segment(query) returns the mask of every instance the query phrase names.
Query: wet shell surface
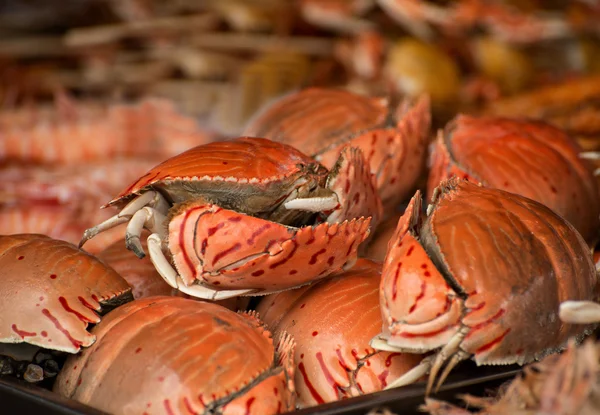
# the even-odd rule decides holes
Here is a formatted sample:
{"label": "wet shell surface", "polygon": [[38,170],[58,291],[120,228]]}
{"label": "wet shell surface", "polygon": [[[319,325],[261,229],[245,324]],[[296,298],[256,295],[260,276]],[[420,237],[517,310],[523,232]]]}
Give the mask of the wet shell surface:
{"label": "wet shell surface", "polygon": [[42,235],[30,234],[0,236],[0,273],[2,282],[0,296],[0,343],[27,343],[50,349],[74,353],[94,343],[96,337],[86,330],[88,324],[96,324],[101,320],[97,312],[108,303],[117,304],[131,300],[131,289],[125,280],[111,268],[91,255],[78,249],[74,245]]}
{"label": "wet shell surface", "polygon": [[[487,188],[456,179],[441,183],[426,217],[420,210],[421,195],[417,193],[401,219],[390,244],[382,272],[381,307],[384,323],[382,338],[391,346],[422,352],[445,346],[451,341],[458,345],[454,351],[463,359],[472,355],[478,364],[522,364],[556,351],[565,346],[570,337],[582,337],[589,332],[590,326],[563,323],[558,317],[559,305],[566,300],[595,300],[598,281],[590,250],[581,236],[570,224],[546,207],[530,199],[500,190]],[[537,333],[531,337],[523,333]]]}
{"label": "wet shell surface", "polygon": [[260,321],[252,315],[238,314],[214,304],[175,297],[152,297],[134,301],[111,312],[92,330],[99,340],[83,353],[68,360],[54,387],[55,392],[109,413],[118,414],[177,414],[206,413],[264,415],[285,412],[294,409],[293,367],[292,363],[293,341],[289,336],[281,336],[276,343]]}
{"label": "wet shell surface", "polygon": [[441,180],[454,176],[482,183],[486,186],[500,189],[525,196],[549,207],[569,221],[589,242],[594,240],[600,227],[600,198],[596,182],[590,166],[578,156],[581,149],[575,141],[561,130],[543,122],[517,120],[504,118],[459,116],[446,127],[445,133],[439,136],[431,156],[431,170],[428,182],[428,199]]}
{"label": "wet shell surface", "polygon": [[387,384],[419,363],[421,356],[417,355],[376,351],[369,346],[369,340],[382,329],[379,306],[380,264],[361,258],[352,269],[336,274],[331,278],[310,286],[265,297],[256,310],[263,319],[276,333],[286,331],[293,336],[297,343],[295,354],[296,370],[295,378],[299,405],[303,407],[316,405],[382,390]]}

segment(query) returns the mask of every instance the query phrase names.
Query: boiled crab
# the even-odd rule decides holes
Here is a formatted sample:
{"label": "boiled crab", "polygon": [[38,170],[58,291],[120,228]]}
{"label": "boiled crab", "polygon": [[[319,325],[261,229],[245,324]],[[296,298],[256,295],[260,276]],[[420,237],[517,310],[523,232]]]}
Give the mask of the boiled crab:
{"label": "boiled crab", "polygon": [[115,415],[151,413],[178,414],[214,413],[223,414],[269,415],[294,410],[293,358],[294,342],[289,335],[281,335],[274,341],[271,334],[254,315],[238,314],[214,304],[175,297],[153,297],[134,301],[111,312],[92,330],[98,341],[78,356],[74,356],[67,361],[54,386],[54,392]]}
{"label": "boiled crab", "polygon": [[[359,246],[369,233],[370,216],[377,215],[382,207],[360,150],[349,148],[343,151],[337,163],[330,172],[312,159],[289,146],[260,138],[240,138],[232,141],[214,143],[193,148],[157,166],[131,185],[106,206],[121,206],[121,212],[101,224],[85,232],[81,244],[100,232],[127,221],[126,246],[139,257],[145,256],[140,244],[140,235],[144,226],[153,232],[148,239],[148,248],[152,261],[161,275],[171,286],[196,297],[217,299],[246,294],[263,294],[309,283],[354,262]],[[162,248],[169,248],[175,267],[171,266]]]}
{"label": "boiled crab", "polygon": [[0,236],[0,344],[0,364],[2,374],[19,374],[19,362],[34,361],[26,366],[28,371],[22,376],[29,381],[38,381],[56,374],[58,368],[54,351],[76,353],[94,343],[96,338],[86,330],[89,324],[100,322],[97,312],[104,311],[109,307],[131,300],[131,287],[111,268],[92,256],[77,249],[74,245],[42,235],[32,234]]}
{"label": "boiled crab", "polygon": [[263,137],[291,145],[314,158],[328,168],[333,167],[342,149],[348,146],[360,147],[373,174],[385,209],[391,210],[412,191],[424,165],[426,147],[431,120],[428,97],[420,97],[413,106],[406,100],[397,109],[391,108],[387,99],[365,97],[341,90],[318,88],[309,88],[281,98],[260,111],[245,129],[244,135]]}
{"label": "boiled crab", "polygon": [[383,389],[388,384],[417,365],[421,358],[417,355],[376,351],[367,345],[370,340],[381,328],[378,294],[381,275],[381,265],[361,258],[352,269],[336,274],[331,278],[307,287],[271,295],[262,299],[257,311],[266,324],[277,333],[288,332],[296,341],[295,359],[296,365],[295,383],[300,407],[310,406],[375,392]]}
{"label": "boiled crab", "polygon": [[373,347],[384,350],[422,352],[440,349],[434,357],[424,361],[418,370],[398,380],[395,386],[412,381],[431,368],[428,392],[444,363],[449,362],[439,378],[438,387],[454,366],[462,360],[473,357],[477,364],[523,364],[560,349],[571,336],[583,337],[590,327],[564,323],[558,317],[559,303],[569,300],[595,300],[598,280],[589,248],[583,239],[568,222],[546,207],[532,200],[500,190],[485,188],[456,178],[442,183],[435,192],[427,216],[421,215],[421,196],[417,192],[399,223],[384,262],[380,295],[384,331],[372,341]]}
{"label": "boiled crab", "polygon": [[453,176],[482,183],[486,186],[505,190],[530,198],[547,206],[569,221],[590,244],[597,239],[600,223],[600,195],[591,167],[580,157],[581,149],[574,140],[561,130],[546,123],[539,121],[492,117],[476,117],[461,115],[454,119],[438,137],[432,149],[430,162],[431,168],[428,181],[428,198],[441,181]]}

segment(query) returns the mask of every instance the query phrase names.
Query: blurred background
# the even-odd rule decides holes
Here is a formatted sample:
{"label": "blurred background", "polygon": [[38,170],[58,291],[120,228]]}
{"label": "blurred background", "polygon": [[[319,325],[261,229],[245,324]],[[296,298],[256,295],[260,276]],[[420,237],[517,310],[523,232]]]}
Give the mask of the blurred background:
{"label": "blurred background", "polygon": [[[426,93],[432,98],[434,127],[439,128],[458,113],[484,113],[526,116],[545,119],[568,130],[587,149],[600,149],[600,2],[592,0],[555,1],[529,0],[514,1],[320,0],[2,0],[0,8],[0,233],[39,232],[76,243],[84,230],[115,213],[99,209],[128,183],[161,161],[195,145],[239,135],[250,118],[267,103],[289,92],[311,86],[343,88],[361,94],[387,97],[392,102]],[[97,252],[123,234],[118,228],[91,241],[85,248]]]}

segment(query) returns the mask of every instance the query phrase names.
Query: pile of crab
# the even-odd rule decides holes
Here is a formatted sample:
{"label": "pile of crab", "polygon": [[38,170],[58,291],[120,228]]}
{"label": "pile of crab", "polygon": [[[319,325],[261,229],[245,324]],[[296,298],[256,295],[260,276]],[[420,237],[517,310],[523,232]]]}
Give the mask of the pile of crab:
{"label": "pile of crab", "polygon": [[[574,137],[545,122],[513,118],[458,116],[431,140],[431,115],[428,97],[393,104],[340,90],[311,88],[282,97],[255,115],[240,138],[205,143],[170,157],[133,181],[103,207],[113,209],[113,215],[84,232],[79,246],[38,233],[0,235],[0,373],[44,385],[63,396],[113,414],[275,414],[424,381],[429,395],[467,358],[481,365],[526,364],[558,352],[589,335],[597,318],[598,278],[592,254],[600,226],[600,196],[593,172]],[[94,255],[85,250],[86,242],[109,230],[120,230],[121,239]],[[424,190],[418,180],[428,174]]]}

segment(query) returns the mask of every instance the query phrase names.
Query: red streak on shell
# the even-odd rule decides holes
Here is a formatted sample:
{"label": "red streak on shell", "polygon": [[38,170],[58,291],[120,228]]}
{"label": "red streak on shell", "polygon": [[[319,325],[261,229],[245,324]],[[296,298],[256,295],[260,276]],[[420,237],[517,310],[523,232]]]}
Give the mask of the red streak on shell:
{"label": "red streak on shell", "polygon": [[381,374],[377,376],[378,380],[382,383],[381,384],[382,389],[386,387],[387,386],[387,382],[386,380],[389,373],[389,371],[388,370],[384,370]]}
{"label": "red streak on shell", "polygon": [[60,298],[59,296],[59,301],[65,310],[70,313],[74,314],[77,318],[83,322],[90,323],[95,322],[77,311],[73,309],[69,306],[67,301],[66,298],[61,296]]}
{"label": "red streak on shell", "polygon": [[504,338],[511,330],[509,327],[504,333],[497,338],[490,342],[478,348],[475,352],[475,354],[477,354],[486,351],[490,349],[501,342]]}
{"label": "red streak on shell", "polygon": [[164,405],[166,413],[169,415],[174,415],[174,413],[171,407],[170,401],[167,399],[164,400]]}
{"label": "red streak on shell", "polygon": [[46,317],[52,321],[56,328],[64,334],[73,345],[74,347],[79,348],[82,346],[82,342],[73,338],[71,335],[50,312],[48,309],[43,309],[42,312]]}
{"label": "red streak on shell", "polygon": [[424,337],[426,338],[435,336],[445,331],[451,327],[447,326],[438,330],[430,332],[422,333],[400,333],[399,336],[407,338]]}
{"label": "red streak on shell", "polygon": [[298,368],[308,389],[312,396],[318,404],[324,404],[325,402],[324,400],[317,391],[310,381],[306,373],[305,367],[303,363],[301,362],[298,366]]}
{"label": "red streak on shell", "polygon": [[325,376],[326,381],[329,383],[333,390],[335,395],[339,397],[339,390],[342,389],[342,386],[336,382],[326,365],[323,358],[322,352],[317,352],[316,355],[317,361],[318,361],[322,371]]}
{"label": "red streak on shell", "polygon": [[17,328],[16,324],[12,324],[12,330],[16,333],[23,339],[26,337],[31,337],[36,336],[36,333],[34,332],[28,332]]}
{"label": "red streak on shell", "polygon": [[222,251],[215,255],[213,259],[212,264],[213,266],[221,259],[226,256],[236,252],[237,251],[241,249],[242,245],[238,242],[229,248]]}
{"label": "red streak on shell", "polygon": [[197,415],[197,412],[192,409],[194,408],[192,408],[188,398],[186,397],[184,397],[183,400],[185,406],[188,412],[193,415]]}

